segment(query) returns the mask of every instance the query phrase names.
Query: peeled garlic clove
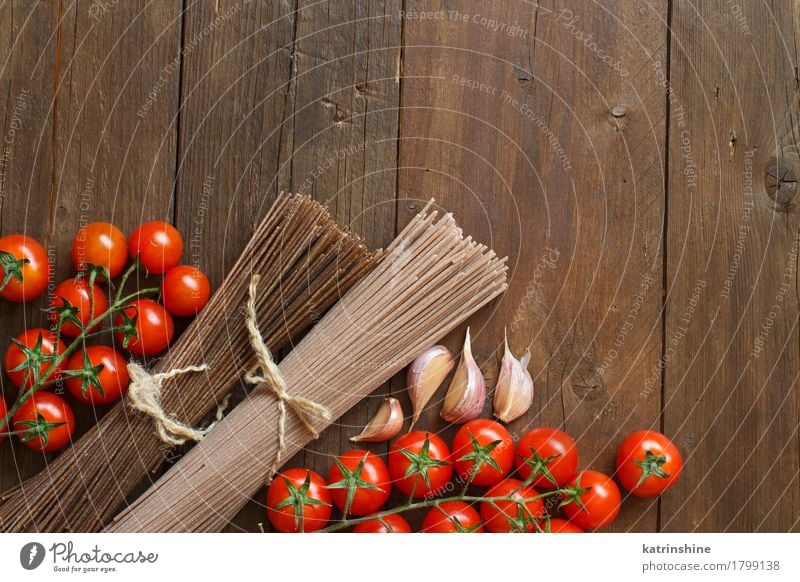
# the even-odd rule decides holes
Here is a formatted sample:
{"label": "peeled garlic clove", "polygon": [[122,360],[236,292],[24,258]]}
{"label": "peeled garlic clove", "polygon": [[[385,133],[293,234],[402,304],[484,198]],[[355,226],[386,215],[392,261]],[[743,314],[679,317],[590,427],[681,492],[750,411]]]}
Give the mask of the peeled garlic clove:
{"label": "peeled garlic clove", "polygon": [[394,398],[385,398],[372,420],[368,423],[359,435],[351,438],[351,442],[384,442],[389,440],[398,434],[402,428],[403,420],[403,414],[401,406],[398,400]]}
{"label": "peeled garlic clove", "polygon": [[440,415],[446,422],[459,424],[477,418],[481,413],[486,395],[485,381],[481,371],[472,354],[471,347],[470,331],[468,328],[461,361],[447,392]]}
{"label": "peeled garlic clove", "polygon": [[494,394],[493,407],[495,417],[504,422],[510,422],[518,418],[527,412],[533,403],[533,380],[527,368],[531,357],[529,349],[519,361],[515,358],[509,348],[506,336],[505,345],[505,352],[501,364],[501,368]]}
{"label": "peeled garlic clove", "polygon": [[435,345],[424,352],[408,367],[407,378],[408,391],[412,404],[412,420],[410,428],[415,424],[425,406],[444,381],[455,365],[454,360],[450,352],[445,346]]}

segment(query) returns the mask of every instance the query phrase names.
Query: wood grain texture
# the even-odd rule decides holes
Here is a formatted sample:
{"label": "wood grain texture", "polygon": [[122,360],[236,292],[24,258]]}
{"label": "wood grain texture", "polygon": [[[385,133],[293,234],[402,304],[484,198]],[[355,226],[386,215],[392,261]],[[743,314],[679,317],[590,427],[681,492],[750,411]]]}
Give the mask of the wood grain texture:
{"label": "wood grain texture", "polygon": [[[667,531],[787,531],[798,527],[800,488],[798,481],[798,327],[797,259],[800,234],[793,181],[787,171],[797,172],[797,122],[798,118],[797,63],[797,3],[776,2],[761,6],[743,4],[739,20],[724,3],[679,2],[674,3],[671,67],[668,281],[666,336],[671,348],[665,379],[664,425],[686,453],[687,469],[681,481],[662,503],[662,528]],[[771,192],[775,174],[790,180]]]}
{"label": "wood grain texture", "polygon": [[[509,426],[517,438],[533,425],[560,425],[576,436],[582,456],[580,467],[612,471],[616,444],[629,429],[659,425],[660,393],[641,400],[639,393],[646,373],[658,362],[662,334],[659,325],[663,199],[664,100],[646,74],[649,60],[665,64],[664,37],[654,33],[665,13],[662,7],[618,5],[613,12],[583,3],[543,4],[537,9],[524,2],[495,3],[451,2],[437,4],[409,2],[409,18],[418,10],[434,9],[440,18],[406,21],[400,169],[401,219],[407,220],[430,193],[471,233],[511,259],[513,285],[502,301],[473,321],[476,358],[494,378],[505,326],[513,352],[520,354],[532,341],[536,397],[530,413]],[[613,530],[653,530],[657,523],[654,503],[628,502]],[[621,75],[576,38],[578,34],[594,34],[608,55],[628,71]],[[437,405],[425,416],[425,424],[452,433],[437,419]],[[625,107],[625,116],[613,117],[612,109]],[[448,342],[456,350],[463,331]]]}
{"label": "wood grain texture", "polygon": [[[289,86],[292,68],[292,45],[295,28],[295,7],[290,1],[245,1],[193,2],[185,7],[182,45],[183,67],[180,111],[176,121],[180,135],[176,191],[176,226],[187,236],[186,260],[207,272],[213,287],[222,281],[278,192],[279,155],[283,121],[287,113]],[[258,523],[264,521],[263,511],[257,503],[231,524],[231,531],[256,531]],[[246,389],[242,386],[234,395],[233,403],[240,401]]]}
{"label": "wood grain texture", "polygon": [[[297,23],[293,52],[295,66],[289,93],[291,106],[282,125],[281,168],[278,180],[281,190],[308,194],[329,206],[335,219],[363,237],[371,248],[385,248],[395,235],[396,168],[400,89],[399,69],[401,36],[400,0],[334,1],[319,2],[300,0],[297,6]],[[344,415],[289,463],[306,466],[326,475],[333,455],[352,448],[349,438],[360,432],[390,388],[386,386],[375,391],[359,406]],[[360,447],[386,453],[389,446],[382,444]],[[257,514],[264,520],[262,507]]]}
{"label": "wood grain texture", "polygon": [[[44,241],[49,233],[49,202],[57,165],[56,152],[53,139],[54,97],[59,77],[56,64],[59,51],[59,6],[55,4],[20,2],[5,2],[0,9],[0,93],[3,102],[0,141],[0,227],[2,234],[23,233]],[[43,456],[7,439],[0,447],[0,486],[5,490],[42,469],[45,463]],[[19,335],[25,328],[46,325],[46,319],[41,311],[45,301],[41,299],[24,306],[0,301],[0,348],[4,353],[12,337]],[[11,403],[18,393],[4,374],[0,380],[4,399]]]}

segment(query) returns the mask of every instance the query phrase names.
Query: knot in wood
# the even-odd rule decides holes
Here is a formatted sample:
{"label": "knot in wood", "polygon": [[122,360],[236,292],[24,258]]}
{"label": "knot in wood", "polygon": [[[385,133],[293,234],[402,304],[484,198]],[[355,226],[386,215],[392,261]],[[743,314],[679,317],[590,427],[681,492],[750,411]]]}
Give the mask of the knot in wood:
{"label": "knot in wood", "polygon": [[768,163],[765,171],[764,180],[764,186],[767,194],[775,203],[779,210],[788,210],[793,204],[793,200],[797,191],[797,171],[793,164],[783,158],[772,158]]}

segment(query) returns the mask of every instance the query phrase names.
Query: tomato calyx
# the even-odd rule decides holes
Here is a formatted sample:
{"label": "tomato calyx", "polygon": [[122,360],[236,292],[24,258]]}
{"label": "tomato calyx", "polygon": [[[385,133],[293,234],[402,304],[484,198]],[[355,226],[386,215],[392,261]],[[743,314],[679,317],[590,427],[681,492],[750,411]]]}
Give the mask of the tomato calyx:
{"label": "tomato calyx", "polygon": [[549,469],[549,464],[562,455],[556,454],[544,459],[533,447],[529,447],[531,456],[523,459],[524,463],[531,468],[531,473],[525,481],[526,486],[530,484],[540,476],[542,476],[552,483],[553,485],[558,486],[558,482]]}
{"label": "tomato calyx", "polygon": [[300,527],[300,531],[305,531],[304,522],[304,506],[329,506],[329,504],[316,499],[309,495],[309,490],[311,486],[311,475],[307,474],[305,479],[303,485],[298,488],[287,477],[282,477],[287,490],[288,496],[282,501],[275,505],[276,510],[291,506],[293,507],[295,529]]}
{"label": "tomato calyx", "polygon": [[500,511],[506,518],[511,533],[524,533],[530,530],[531,526],[538,527],[537,519],[529,509],[524,500],[513,500],[517,508],[517,515],[511,516],[501,509]]}
{"label": "tomato calyx", "polygon": [[381,491],[381,488],[367,481],[362,478],[362,473],[369,454],[365,453],[355,469],[351,471],[338,457],[334,457],[334,462],[342,475],[342,479],[326,486],[327,489],[347,489],[345,505],[343,511],[343,516],[346,518],[350,511],[357,489],[365,489]]}
{"label": "tomato calyx", "polygon": [[121,325],[116,326],[115,329],[123,334],[122,347],[127,349],[131,341],[135,341],[138,337],[137,325],[139,316],[138,311],[132,316],[128,315],[127,308],[119,312],[122,319]]}
{"label": "tomato calyx", "polygon": [[502,474],[503,470],[491,455],[495,448],[503,442],[500,439],[493,441],[484,446],[482,446],[476,437],[469,430],[467,431],[471,442],[472,451],[460,457],[456,462],[467,461],[471,461],[474,463],[467,481],[467,485],[469,485],[483,466],[488,465]]}
{"label": "tomato calyx", "polygon": [[25,375],[23,379],[23,384],[28,382],[30,374],[33,373],[33,382],[39,383],[42,365],[52,362],[58,359],[59,355],[45,353],[43,347],[43,336],[40,332],[34,347],[29,347],[17,339],[12,337],[11,342],[23,353],[23,361],[15,368],[8,370],[8,372],[16,372],[25,371]]}
{"label": "tomato calyx", "polygon": [[575,503],[580,509],[588,514],[588,510],[582,501],[581,496],[589,492],[593,488],[589,487],[581,488],[580,486],[581,474],[576,479],[573,486],[568,486],[563,489],[563,492],[566,498],[559,505],[559,507],[563,507],[571,503]]}
{"label": "tomato calyx", "polygon": [[[448,466],[449,463],[433,458],[430,454],[430,440],[428,435],[426,434],[424,442],[419,453],[416,454],[399,446],[398,450],[406,457],[410,464],[405,471],[404,478],[409,478],[418,475],[422,477],[427,488],[431,487],[429,470],[434,467],[443,466]],[[414,484],[414,489],[416,489],[416,478]]]}
{"label": "tomato calyx", "polygon": [[77,370],[64,370],[64,375],[71,378],[78,377],[82,378],[81,392],[85,397],[90,387],[94,387],[99,393],[101,397],[105,397],[105,392],[99,377],[100,372],[105,368],[103,362],[96,366],[92,366],[87,350],[83,350],[83,369]]}
{"label": "tomato calyx", "polygon": [[0,269],[2,269],[5,275],[3,280],[0,284],[0,292],[4,289],[13,278],[15,278],[21,283],[23,280],[22,268],[31,261],[26,258],[18,259],[12,254],[5,251],[0,251]]}
{"label": "tomato calyx", "polygon": [[672,475],[664,471],[662,466],[667,462],[667,458],[663,455],[660,456],[654,455],[649,449],[646,453],[645,459],[641,460],[633,460],[642,470],[642,474],[635,487],[636,488],[640,487],[651,475],[659,478],[668,478]]}
{"label": "tomato calyx", "polygon": [[58,317],[57,323],[57,327],[60,331],[67,322],[74,324],[81,332],[85,330],[83,323],[78,316],[80,309],[76,306],[75,306],[66,298],[59,295],[58,297],[61,301],[61,305],[51,307],[52,312],[56,313]]}
{"label": "tomato calyx", "polygon": [[20,420],[15,423],[25,428],[24,432],[20,436],[21,442],[28,442],[37,437],[41,439],[42,447],[47,447],[49,432],[54,429],[64,425],[66,422],[49,422],[41,413],[37,413],[37,418],[34,420]]}

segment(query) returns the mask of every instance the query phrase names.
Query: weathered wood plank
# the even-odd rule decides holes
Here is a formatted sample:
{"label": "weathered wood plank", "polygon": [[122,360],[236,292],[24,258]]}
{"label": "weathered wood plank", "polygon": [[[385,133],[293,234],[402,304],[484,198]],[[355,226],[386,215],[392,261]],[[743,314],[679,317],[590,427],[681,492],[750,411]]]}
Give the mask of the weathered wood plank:
{"label": "weathered wood plank", "polygon": [[[185,259],[207,273],[214,288],[220,283],[248,240],[255,226],[276,196],[282,123],[287,113],[287,97],[292,68],[291,51],[295,25],[293,3],[273,0],[247,2],[233,1],[189,3],[184,16],[182,94],[179,117],[180,143],[177,164],[176,225],[186,235],[187,251]],[[259,499],[228,528],[235,531],[256,531],[258,523],[266,521]]]}
{"label": "weathered wood plank", "polygon": [[[659,425],[660,383],[648,398],[640,398],[642,383],[659,358],[661,343],[660,311],[662,262],[664,99],[652,82],[649,64],[665,65],[665,5],[644,3],[615,5],[613,10],[589,3],[509,3],[448,2],[426,3],[406,2],[400,165],[400,220],[405,223],[430,195],[454,214],[468,232],[510,258],[513,282],[505,298],[473,323],[476,357],[494,377],[506,325],[512,349],[519,354],[532,341],[536,402],[529,414],[510,426],[516,436],[537,425],[565,426],[578,440],[582,466],[612,472],[616,445],[628,430]],[[613,530],[653,530],[656,525],[656,505],[628,500]],[[424,421],[449,436],[453,430],[438,422],[438,402],[434,402]],[[447,342],[458,351],[463,332]]]}
{"label": "weathered wood plank", "polygon": [[[685,452],[687,467],[680,483],[663,499],[661,521],[665,531],[787,531],[798,526],[800,507],[798,428],[799,423],[797,254],[800,234],[793,178],[785,172],[798,173],[797,5],[775,1],[764,5],[716,2],[696,3],[674,2],[670,76],[668,294],[666,328],[667,338],[664,425]],[[769,174],[787,178],[791,183],[777,183]]]}
{"label": "weathered wood plank", "polygon": [[[282,164],[279,179],[280,189],[307,194],[327,204],[336,220],[362,236],[370,247],[383,247],[393,239],[395,223],[397,144],[399,129],[401,22],[399,18],[401,0],[339,1],[316,2],[300,0],[297,7],[297,27],[293,49],[295,69],[290,90],[291,111],[287,112],[282,134]],[[390,389],[386,387],[379,390],[322,434],[319,440],[307,447],[302,459],[296,457],[292,462],[306,466],[325,475],[331,463],[331,456],[352,448],[349,438],[360,431]],[[387,444],[368,446],[376,452],[387,452]]]}
{"label": "weathered wood plank", "polygon": [[[58,152],[50,238],[55,250],[57,282],[75,274],[70,258],[71,241],[80,227],[90,222],[105,221],[116,224],[127,235],[141,222],[157,219],[172,222],[177,132],[175,112],[178,108],[181,8],[180,0],[148,4],[79,2],[65,7],[63,18],[62,77],[57,104],[56,140]],[[70,398],[78,423],[77,437],[93,425],[108,407],[90,408]]]}
{"label": "weathered wood plank", "polygon": [[[47,244],[49,212],[54,177],[58,164],[53,139],[54,95],[58,81],[59,3],[34,3],[19,1],[3,3],[0,7],[0,96],[2,100],[0,129],[0,235],[23,233],[39,240],[51,256],[56,247]],[[19,480],[35,473],[44,466],[44,457],[7,438],[0,446],[0,489],[5,490],[18,484]],[[27,328],[47,325],[43,314],[44,298],[23,306],[0,300],[0,350],[4,353],[11,337],[15,337]],[[9,404],[18,394],[3,372],[0,377],[3,396]]]}

